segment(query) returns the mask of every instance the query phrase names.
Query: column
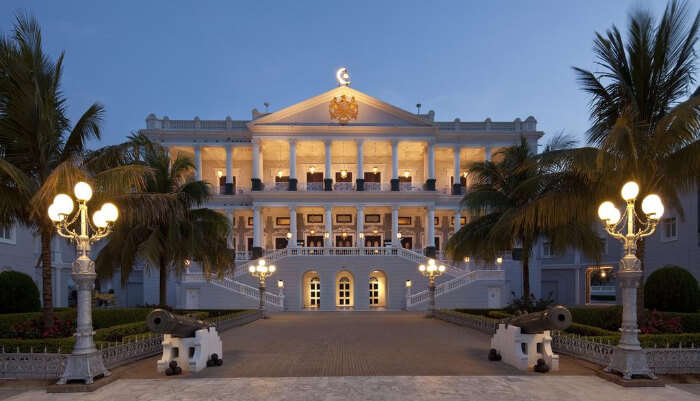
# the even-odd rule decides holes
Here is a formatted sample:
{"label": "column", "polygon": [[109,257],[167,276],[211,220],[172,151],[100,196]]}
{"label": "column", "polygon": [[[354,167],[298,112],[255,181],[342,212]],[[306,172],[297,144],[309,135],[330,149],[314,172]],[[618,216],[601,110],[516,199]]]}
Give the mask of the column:
{"label": "column", "polygon": [[435,164],[435,149],[433,141],[429,141],[427,146],[428,166],[428,170],[427,174],[428,176],[426,182],[426,189],[430,191],[436,191]]}
{"label": "column", "polygon": [[329,140],[324,141],[325,155],[324,181],[324,191],[332,191],[332,186],[333,180],[331,168],[331,148],[332,142]]}
{"label": "column", "polygon": [[434,226],[435,210],[433,206],[429,206],[427,210],[427,220],[426,224],[427,232],[427,236],[426,240],[427,244],[425,252],[426,256],[434,258],[436,254],[435,243],[435,228]]}
{"label": "column", "polygon": [[398,226],[399,210],[399,206],[392,206],[392,238],[391,236],[392,247],[399,247],[400,241],[398,237]]}
{"label": "column", "polygon": [[326,206],[325,208],[324,225],[325,223],[324,241],[325,247],[331,247],[333,242],[332,221],[332,206]]}
{"label": "column", "polygon": [[392,170],[391,187],[391,191],[399,191],[399,181],[398,177],[399,173],[398,162],[398,141],[395,140],[391,142],[392,152]]}
{"label": "column", "polygon": [[491,161],[491,155],[492,151],[490,146],[486,146],[485,149],[485,161]]}
{"label": "column", "polygon": [[195,180],[199,181],[202,180],[202,175],[201,171],[202,167],[201,150],[201,146],[199,145],[194,145],[194,152],[195,174]]}
{"label": "column", "polygon": [[357,150],[357,161],[356,184],[356,191],[364,191],[364,159],[363,148],[364,140],[360,139],[356,140]]}
{"label": "column", "polygon": [[295,248],[297,247],[297,215],[295,206],[290,206],[289,211],[290,215],[290,228],[291,238],[289,238],[289,242],[288,247]]}
{"label": "column", "polygon": [[454,213],[455,223],[454,222],[455,229],[455,233],[461,229],[461,209],[457,208]]}
{"label": "column", "polygon": [[227,212],[226,210],[226,215],[230,222],[230,231],[227,237],[227,247],[230,249],[235,251],[234,240],[235,231],[234,230],[235,218],[235,214],[234,210],[228,210]]}
{"label": "column", "polygon": [[357,246],[361,248],[364,247],[364,206],[358,204],[356,214],[357,214],[356,219],[357,228],[356,230]]}
{"label": "column", "polygon": [[263,234],[262,225],[261,207],[256,205],[253,209],[253,255],[252,255],[254,259],[262,257],[263,253],[262,245],[263,241],[262,234]]}
{"label": "column", "polygon": [[454,178],[452,194],[455,195],[462,195],[461,184],[461,165],[460,160],[461,146],[457,145],[453,149],[454,157],[454,172],[453,174]]}
{"label": "column", "polygon": [[289,141],[289,184],[288,191],[297,191],[297,185],[298,179],[297,181],[296,164],[296,150],[297,140],[293,139]]}
{"label": "column", "polygon": [[252,141],[252,179],[251,177],[253,191],[262,191],[262,184],[260,174],[260,143],[258,139],[254,138]]}
{"label": "column", "polygon": [[230,195],[234,194],[235,190],[233,186],[233,145],[226,145],[225,149],[226,151],[226,167],[225,190],[225,194]]}

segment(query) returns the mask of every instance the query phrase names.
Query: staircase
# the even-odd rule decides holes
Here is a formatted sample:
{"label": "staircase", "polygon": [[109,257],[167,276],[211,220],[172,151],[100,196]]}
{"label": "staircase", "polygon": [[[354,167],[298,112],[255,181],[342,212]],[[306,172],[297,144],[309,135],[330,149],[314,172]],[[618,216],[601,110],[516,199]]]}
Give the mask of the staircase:
{"label": "staircase", "polygon": [[[457,277],[439,284],[435,288],[435,295],[436,299],[441,296],[463,287],[478,280],[484,280],[505,281],[505,272],[499,265],[497,269],[494,265],[493,269],[476,270],[467,272]],[[411,294],[406,297],[406,304],[407,308],[428,302],[430,297],[429,290],[428,289]]]}
{"label": "staircase", "polygon": [[[183,278],[185,282],[208,283],[247,297],[253,299],[258,300],[260,296],[260,289],[240,282],[227,277],[223,279],[219,279],[211,277],[207,277],[202,273],[188,273]],[[264,299],[265,304],[274,307],[282,309],[284,306],[284,295],[275,294],[265,290]]]}

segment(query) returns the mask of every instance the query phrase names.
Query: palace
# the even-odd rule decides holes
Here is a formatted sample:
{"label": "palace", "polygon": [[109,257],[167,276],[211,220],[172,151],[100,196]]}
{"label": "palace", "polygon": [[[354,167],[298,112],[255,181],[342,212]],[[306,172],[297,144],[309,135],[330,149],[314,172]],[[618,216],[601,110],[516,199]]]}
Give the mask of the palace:
{"label": "palace", "polygon": [[498,149],[518,143],[524,136],[535,153],[540,136],[534,116],[507,122],[434,121],[435,113],[413,114],[354,89],[339,76],[339,87],[275,112],[252,112],[252,120],[199,120],[174,120],[149,114],[143,134],[169,149],[172,159],[184,154],[195,160],[195,177],[213,184],[215,194],[206,206],[228,215],[234,227],[229,245],[236,250],[236,272],[221,280],[205,278],[194,263],[176,285],[175,305],[185,308],[253,307],[258,301],[257,281],[247,271],[260,257],[277,266],[277,272],[269,281],[265,299],[269,307],[290,310],[315,309],[425,309],[427,305],[427,281],[416,268],[430,257],[447,266],[445,274],[437,280],[437,307],[501,307],[510,300],[510,291],[520,289],[520,264],[506,254],[493,265],[478,264],[471,261],[450,262],[443,256],[447,239],[471,217],[460,208],[460,201],[472,182],[467,170],[472,162],[490,159]]}

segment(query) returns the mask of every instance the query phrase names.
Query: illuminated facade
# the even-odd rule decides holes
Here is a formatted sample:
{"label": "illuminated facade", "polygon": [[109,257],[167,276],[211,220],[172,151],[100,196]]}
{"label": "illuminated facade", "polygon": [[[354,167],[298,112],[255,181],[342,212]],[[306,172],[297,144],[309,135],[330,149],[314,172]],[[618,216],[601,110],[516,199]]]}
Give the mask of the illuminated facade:
{"label": "illuminated facade", "polygon": [[[224,280],[206,281],[194,266],[178,283],[177,306],[191,308],[254,306],[256,299],[255,279],[248,276],[248,266],[261,256],[279,267],[269,286],[282,279],[283,287],[268,292],[269,307],[296,310],[310,308],[333,310],[337,308],[370,309],[426,308],[425,281],[416,268],[430,256],[444,261],[443,252],[449,236],[470,218],[459,206],[462,195],[472,185],[467,170],[472,161],[489,160],[498,149],[518,143],[522,135],[536,152],[539,133],[534,117],[505,122],[434,121],[434,112],[413,114],[342,84],[327,92],[272,113],[253,111],[252,120],[175,120],[148,115],[146,129],[139,131],[169,149],[172,159],[181,153],[192,158],[197,166],[193,177],[212,183],[215,194],[206,206],[227,214],[235,227],[229,241],[237,256],[236,272]],[[449,265],[447,273],[438,282],[438,306],[499,306],[508,301],[510,276],[519,284],[518,262],[506,257],[501,265],[488,266],[463,263]]]}

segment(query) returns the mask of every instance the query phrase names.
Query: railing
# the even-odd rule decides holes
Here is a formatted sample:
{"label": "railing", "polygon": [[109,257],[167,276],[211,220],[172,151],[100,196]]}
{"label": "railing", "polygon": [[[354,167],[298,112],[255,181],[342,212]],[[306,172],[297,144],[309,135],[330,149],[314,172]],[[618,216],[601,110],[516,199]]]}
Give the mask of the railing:
{"label": "railing", "polygon": [[322,182],[316,182],[308,183],[307,181],[305,188],[306,192],[312,192],[323,191],[324,189],[324,183]]}
{"label": "railing", "polygon": [[[480,280],[488,280],[501,281],[505,280],[505,272],[502,270],[474,270],[466,273],[453,279],[438,284],[435,288],[435,296],[438,297],[451,292],[475,281]],[[428,289],[407,295],[406,302],[408,308],[428,301],[430,296]]]}
{"label": "railing", "polygon": [[333,189],[334,191],[343,192],[351,192],[355,190],[353,183],[349,182],[338,182],[333,185]]}
{"label": "railing", "polygon": [[590,286],[590,289],[591,295],[615,295],[616,293],[616,287],[614,286]]}
{"label": "railing", "polygon": [[[57,353],[35,352],[31,348],[29,352],[12,352],[3,348],[0,352],[0,378],[7,379],[38,379],[53,380],[58,378],[64,370],[67,354],[62,354],[60,348]],[[163,335],[145,335],[141,337],[135,337],[129,340],[100,347],[105,365],[108,369],[113,369],[119,366],[156,355],[162,352]],[[214,323],[219,331],[242,325],[261,317],[260,312],[256,310],[249,313],[238,314],[233,316],[213,319]]]}
{"label": "railing", "polygon": [[601,365],[607,366],[611,359],[614,346],[608,343],[604,343],[586,339],[579,336],[560,335],[559,333],[552,333],[552,349],[556,352],[575,356],[581,359]]}
{"label": "railing", "polygon": [[[185,275],[184,280],[186,282],[197,282],[202,283],[207,282],[253,299],[259,299],[260,295],[260,290],[256,287],[251,286],[229,278],[219,279],[206,276],[201,273],[190,273]],[[265,303],[274,306],[281,308],[284,306],[284,295],[276,294],[266,291],[264,297]]]}

